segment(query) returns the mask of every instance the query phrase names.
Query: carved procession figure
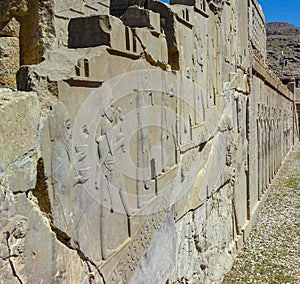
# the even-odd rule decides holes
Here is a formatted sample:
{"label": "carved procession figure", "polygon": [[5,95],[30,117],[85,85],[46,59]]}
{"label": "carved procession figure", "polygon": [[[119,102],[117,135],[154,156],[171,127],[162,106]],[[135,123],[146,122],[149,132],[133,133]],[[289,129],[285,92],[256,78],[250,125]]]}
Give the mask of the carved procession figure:
{"label": "carved procession figure", "polygon": [[51,167],[52,183],[55,191],[59,190],[65,191],[67,187],[68,179],[68,174],[71,160],[70,157],[71,130],[70,119],[68,115],[68,111],[64,105],[60,102],[52,106],[52,110],[49,123],[50,133],[50,137],[52,144],[52,152]]}
{"label": "carved procession figure", "polygon": [[[130,207],[125,189],[125,185],[123,177],[117,167],[113,154],[120,151],[125,152],[124,134],[120,131],[115,138],[111,135],[111,131],[118,121],[122,119],[120,111],[115,112],[112,102],[111,102],[108,108],[104,110],[99,123],[96,135],[96,140],[98,157],[96,182],[96,190],[101,190],[101,212],[100,221],[101,225],[100,230],[102,259],[107,260],[111,255],[116,247],[121,244],[109,245],[111,236],[109,230],[112,225],[112,221],[118,224],[131,221],[129,219],[134,211]],[[115,212],[120,211],[116,201],[121,201],[121,205],[126,214],[120,214],[116,216],[116,214],[124,212]],[[119,242],[123,243],[130,235],[129,228],[127,234]],[[130,227],[126,223],[126,228]]]}
{"label": "carved procession figure", "polygon": [[74,222],[75,206],[73,202],[73,196],[74,194],[73,185],[77,183],[78,177],[74,178],[75,173],[74,172],[73,161],[71,151],[71,140],[72,136],[71,127],[71,122],[68,109],[62,102],[58,102],[51,107],[51,111],[49,119],[49,130],[51,142],[51,182],[53,193],[53,199],[49,200],[53,209],[52,215],[56,226],[65,231],[71,232],[74,228]]}

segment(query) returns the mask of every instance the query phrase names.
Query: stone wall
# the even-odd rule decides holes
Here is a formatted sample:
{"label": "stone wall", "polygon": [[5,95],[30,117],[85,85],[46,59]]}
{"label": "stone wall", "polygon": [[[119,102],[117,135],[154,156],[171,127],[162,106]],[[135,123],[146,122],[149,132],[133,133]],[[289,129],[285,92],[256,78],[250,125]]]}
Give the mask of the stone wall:
{"label": "stone wall", "polygon": [[15,18],[11,18],[9,22],[4,26],[2,30],[0,30],[0,85],[14,87],[12,86],[16,86],[16,74],[20,66],[19,57],[19,34],[20,26]]}
{"label": "stone wall", "polygon": [[267,44],[266,37],[266,29],[265,18],[261,7],[256,0],[252,0],[250,1],[249,2],[249,39],[252,45],[254,52],[259,56],[265,61],[267,56],[266,45]]}
{"label": "stone wall", "polygon": [[[296,109],[298,117],[297,116],[298,122],[298,127],[297,131],[300,137],[300,131],[299,133],[300,127],[300,78],[298,77],[295,78],[291,79],[290,78],[286,78],[287,86],[289,90],[293,93],[294,93],[294,97],[296,106]],[[281,80],[283,80],[282,77]]]}
{"label": "stone wall", "polygon": [[1,78],[7,78],[0,81],[1,85],[16,86],[15,82],[16,72],[20,65],[38,64],[47,57],[47,51],[53,48],[66,47],[68,44],[68,23],[71,18],[104,14],[109,14],[110,0],[104,0],[99,1],[93,0],[57,0],[53,1],[23,0],[15,1],[3,1],[0,4],[0,27],[1,47],[0,56]]}
{"label": "stone wall", "polygon": [[[253,28],[252,16],[258,11],[263,24],[259,5],[252,1],[176,1],[169,5],[156,1],[138,2],[143,7],[131,6],[118,18],[109,14],[109,4],[69,2],[54,1],[54,44],[45,48],[44,60],[39,64],[22,66],[18,74],[18,93],[5,89],[0,95],[1,115],[5,121],[2,131],[0,179],[1,198],[0,209],[1,215],[0,271],[4,282],[38,283],[43,282],[68,283],[220,283],[247,237],[266,196],[268,188],[286,154],[295,142],[295,119],[293,95],[264,64],[265,49],[253,40],[264,36],[263,27]],[[93,10],[92,14],[84,12],[85,8]]]}

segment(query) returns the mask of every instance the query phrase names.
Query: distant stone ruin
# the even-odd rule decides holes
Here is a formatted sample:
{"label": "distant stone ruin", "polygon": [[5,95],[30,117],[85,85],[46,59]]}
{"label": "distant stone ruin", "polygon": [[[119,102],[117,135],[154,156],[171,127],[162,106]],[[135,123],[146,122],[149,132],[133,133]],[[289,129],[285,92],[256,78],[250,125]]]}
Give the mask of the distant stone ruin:
{"label": "distant stone ruin", "polygon": [[18,92],[7,88],[0,88],[0,158],[0,274],[4,283],[221,283],[247,238],[266,197],[270,185],[287,153],[296,141],[298,128],[293,94],[266,66],[266,36],[264,15],[257,1],[219,0],[171,1],[170,5],[157,1],[97,1],[93,0],[45,1],[23,0],[0,3],[0,81],[3,86],[18,87]]}

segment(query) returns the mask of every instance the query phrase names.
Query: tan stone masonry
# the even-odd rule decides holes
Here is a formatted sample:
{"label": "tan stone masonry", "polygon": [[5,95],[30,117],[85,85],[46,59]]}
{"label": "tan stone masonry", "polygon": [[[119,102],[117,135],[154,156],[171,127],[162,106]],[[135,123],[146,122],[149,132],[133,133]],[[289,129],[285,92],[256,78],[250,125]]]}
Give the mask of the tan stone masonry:
{"label": "tan stone masonry", "polygon": [[[243,246],[281,162],[297,139],[297,124],[295,113],[294,96],[265,65],[265,36],[264,17],[257,1],[224,0],[196,1],[171,1],[171,5],[155,1],[22,1],[30,7],[16,16],[21,28],[20,36],[13,36],[20,44],[20,67],[17,77],[18,92],[0,88],[1,145],[0,150],[0,283],[221,283],[223,277],[229,271],[237,253]],[[0,23],[7,23],[16,13],[17,1],[9,1]],[[14,63],[7,66],[0,77],[1,84],[6,84],[5,75],[13,78],[18,66]],[[17,57],[5,47],[8,39],[0,36],[0,51],[3,46],[10,57]],[[6,57],[0,53],[0,64],[7,64]],[[36,21],[37,26],[30,25],[29,20]]]}

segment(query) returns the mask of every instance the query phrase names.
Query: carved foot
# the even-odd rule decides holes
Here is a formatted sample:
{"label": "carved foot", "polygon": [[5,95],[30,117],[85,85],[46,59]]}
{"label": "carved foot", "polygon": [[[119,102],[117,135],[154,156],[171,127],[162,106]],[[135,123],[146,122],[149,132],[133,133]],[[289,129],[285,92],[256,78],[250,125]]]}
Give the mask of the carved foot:
{"label": "carved foot", "polygon": [[114,250],[106,249],[107,250],[103,250],[102,253],[102,258],[105,262],[115,251]]}
{"label": "carved foot", "polygon": [[170,170],[170,167],[167,166],[162,169],[162,170],[164,173]]}

